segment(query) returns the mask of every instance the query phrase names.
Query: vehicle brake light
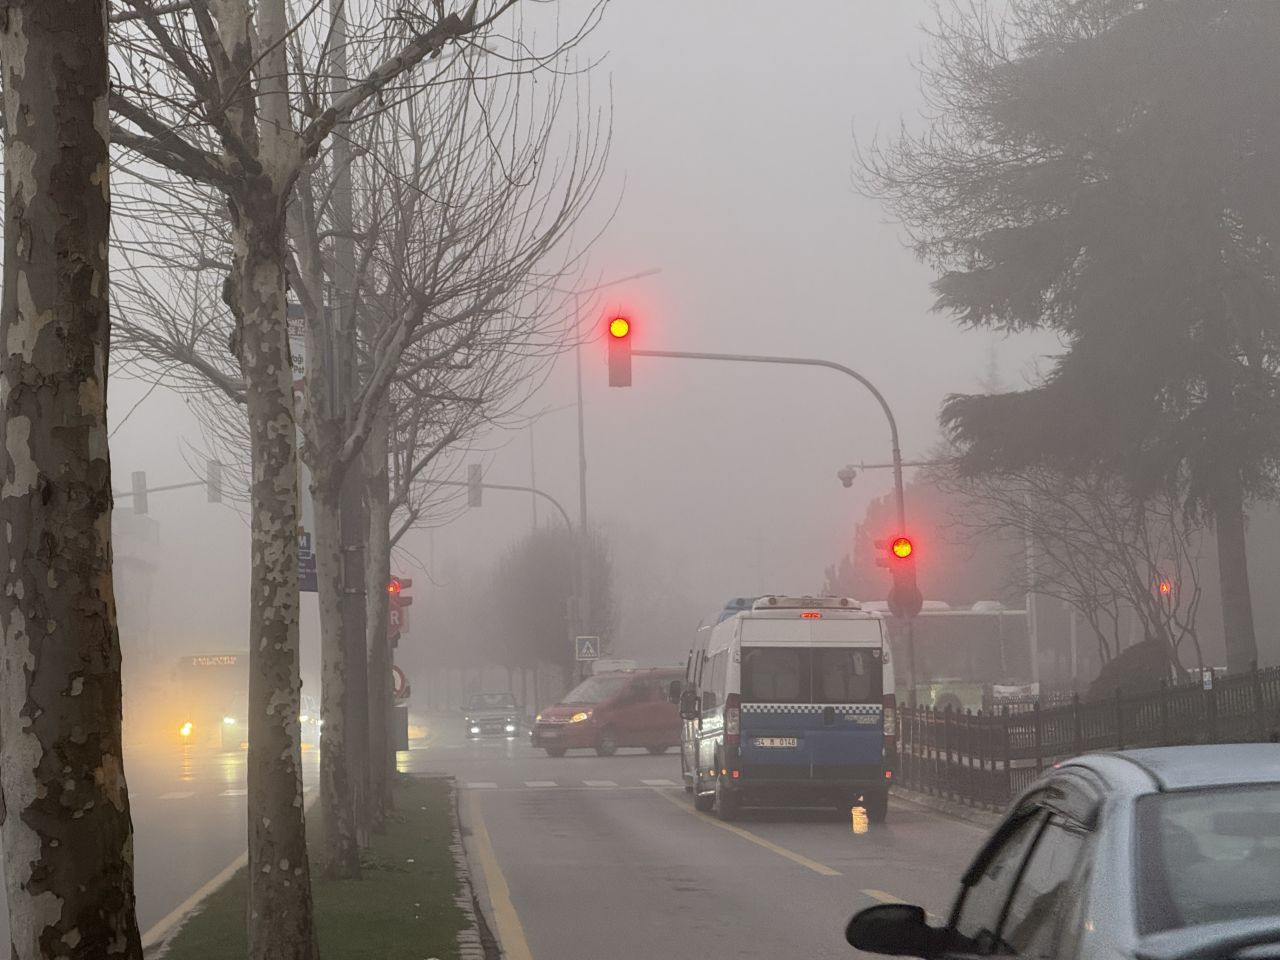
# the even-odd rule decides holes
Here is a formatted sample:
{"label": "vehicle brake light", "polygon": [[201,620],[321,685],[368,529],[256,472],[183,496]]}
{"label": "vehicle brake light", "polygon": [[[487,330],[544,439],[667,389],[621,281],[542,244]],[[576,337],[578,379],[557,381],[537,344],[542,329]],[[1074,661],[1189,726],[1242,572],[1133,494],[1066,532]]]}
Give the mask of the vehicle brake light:
{"label": "vehicle brake light", "polygon": [[802,619],[821,619],[823,614],[819,611],[804,611],[800,614]]}
{"label": "vehicle brake light", "polygon": [[725,742],[726,746],[738,746],[740,738],[740,696],[735,693],[727,696],[725,701],[724,716],[724,722]]}

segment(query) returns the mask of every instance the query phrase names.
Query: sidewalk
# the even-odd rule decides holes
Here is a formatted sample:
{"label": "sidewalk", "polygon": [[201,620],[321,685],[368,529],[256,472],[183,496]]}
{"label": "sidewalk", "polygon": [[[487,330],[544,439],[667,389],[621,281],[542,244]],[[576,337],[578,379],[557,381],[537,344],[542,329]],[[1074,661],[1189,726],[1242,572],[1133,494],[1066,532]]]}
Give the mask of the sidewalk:
{"label": "sidewalk", "polygon": [[1003,820],[1003,812],[996,812],[958,801],[895,786],[890,794],[892,798],[954,819],[961,820],[988,829],[993,829]]}

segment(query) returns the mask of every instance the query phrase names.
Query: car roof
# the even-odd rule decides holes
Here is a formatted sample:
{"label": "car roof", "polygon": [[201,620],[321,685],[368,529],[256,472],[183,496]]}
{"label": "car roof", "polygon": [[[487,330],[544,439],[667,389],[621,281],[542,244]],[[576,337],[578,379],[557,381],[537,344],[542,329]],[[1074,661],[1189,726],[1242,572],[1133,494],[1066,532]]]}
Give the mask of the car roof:
{"label": "car roof", "polygon": [[678,667],[657,667],[655,668],[640,668],[629,670],[605,671],[590,676],[597,678],[642,678],[666,675],[683,676],[685,669]]}
{"label": "car roof", "polygon": [[1090,767],[1108,780],[1114,780],[1119,772],[1114,762],[1121,761],[1140,768],[1150,779],[1155,790],[1174,790],[1243,784],[1280,783],[1280,743],[1247,743],[1179,746],[1175,747],[1145,748],[1090,755],[1078,759],[1079,765]]}

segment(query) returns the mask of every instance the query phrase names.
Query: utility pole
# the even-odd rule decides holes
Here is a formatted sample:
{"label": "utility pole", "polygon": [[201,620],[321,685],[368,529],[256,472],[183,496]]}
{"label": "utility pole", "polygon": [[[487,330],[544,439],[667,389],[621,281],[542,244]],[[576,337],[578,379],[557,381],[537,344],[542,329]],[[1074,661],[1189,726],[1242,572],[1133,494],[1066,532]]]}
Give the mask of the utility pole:
{"label": "utility pole", "polygon": [[[353,792],[356,824],[361,846],[368,846],[367,797],[370,773],[365,565],[364,546],[368,525],[365,510],[362,462],[358,456],[343,470],[339,499],[341,558],[341,599],[343,644],[346,663],[346,701],[347,757]],[[336,403],[332,411],[337,422],[348,424],[358,378],[355,312],[356,262],[353,226],[352,146],[347,124],[336,129],[333,139],[333,203],[336,311],[331,330],[334,343]],[[345,92],[348,72],[346,0],[331,0],[335,98]]]}

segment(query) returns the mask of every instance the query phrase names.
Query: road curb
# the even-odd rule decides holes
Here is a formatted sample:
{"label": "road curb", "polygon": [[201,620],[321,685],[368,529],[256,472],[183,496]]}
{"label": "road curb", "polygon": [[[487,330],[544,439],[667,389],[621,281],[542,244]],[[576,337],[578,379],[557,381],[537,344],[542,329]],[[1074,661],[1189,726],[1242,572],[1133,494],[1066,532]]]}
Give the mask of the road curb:
{"label": "road curb", "polygon": [[[185,924],[200,908],[205,900],[223,886],[241,869],[247,865],[248,855],[246,850],[165,917],[143,934],[142,946],[144,960],[161,960],[166,955],[170,943]],[[317,788],[304,792],[304,810],[312,805],[318,794]]]}
{"label": "road curb", "polygon": [[455,903],[468,922],[468,926],[460,931],[457,936],[458,953],[461,960],[496,960],[502,955],[498,949],[486,947],[486,939],[483,934],[488,928],[481,913],[472,882],[470,868],[464,845],[459,803],[459,795],[455,778],[448,777],[453,826],[450,850],[454,861],[458,887]]}
{"label": "road curb", "polygon": [[894,798],[948,817],[989,829],[999,824],[1003,817],[1003,813],[977,808],[958,801],[895,786],[891,794]]}

